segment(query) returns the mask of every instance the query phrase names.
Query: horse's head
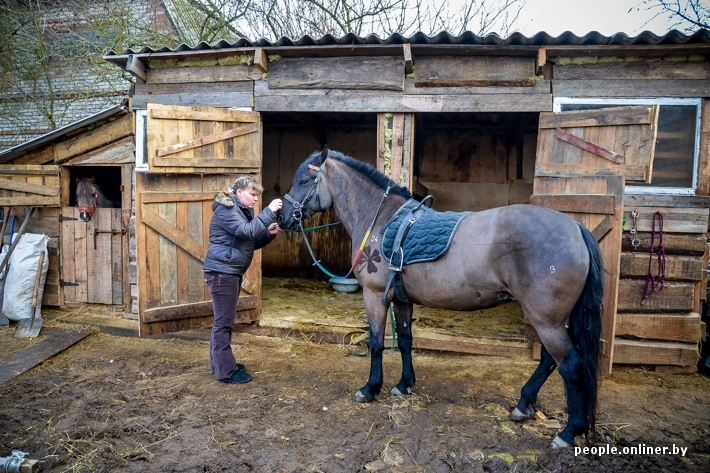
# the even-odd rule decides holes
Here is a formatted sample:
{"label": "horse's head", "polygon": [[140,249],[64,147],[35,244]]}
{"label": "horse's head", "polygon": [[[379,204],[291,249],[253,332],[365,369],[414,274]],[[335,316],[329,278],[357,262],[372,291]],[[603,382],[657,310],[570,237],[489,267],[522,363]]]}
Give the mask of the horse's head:
{"label": "horse's head", "polygon": [[91,178],[82,178],[76,177],[76,206],[79,210],[81,220],[85,222],[89,222],[93,213],[99,205],[99,192],[93,177]]}
{"label": "horse's head", "polygon": [[292,231],[297,229],[300,222],[319,212],[325,211],[331,206],[332,200],[325,187],[321,185],[324,174],[325,161],[328,156],[328,148],[324,147],[322,151],[313,153],[301,164],[295,175],[292,187],[284,197],[283,208],[279,211],[277,220],[279,225],[282,229]]}

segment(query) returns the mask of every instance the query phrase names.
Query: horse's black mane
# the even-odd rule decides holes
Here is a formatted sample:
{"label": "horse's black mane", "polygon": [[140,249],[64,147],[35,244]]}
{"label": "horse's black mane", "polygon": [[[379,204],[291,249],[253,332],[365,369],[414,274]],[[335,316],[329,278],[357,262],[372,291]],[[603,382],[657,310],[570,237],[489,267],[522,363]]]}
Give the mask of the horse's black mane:
{"label": "horse's black mane", "polygon": [[[361,161],[337,151],[332,150],[328,150],[328,158],[335,159],[342,162],[354,170],[373,181],[375,184],[384,190],[391,184],[390,193],[409,199],[413,197],[411,193],[406,187],[394,184],[390,178],[367,163]],[[299,175],[304,172],[308,165],[313,163],[319,156],[321,152],[314,152],[300,167],[297,174]]]}

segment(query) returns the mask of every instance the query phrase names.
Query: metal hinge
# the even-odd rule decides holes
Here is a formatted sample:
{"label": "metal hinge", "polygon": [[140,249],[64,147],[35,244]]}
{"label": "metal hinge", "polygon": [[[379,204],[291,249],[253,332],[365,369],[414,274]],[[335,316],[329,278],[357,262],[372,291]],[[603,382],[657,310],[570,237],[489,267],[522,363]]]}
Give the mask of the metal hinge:
{"label": "metal hinge", "polygon": [[60,287],[73,286],[79,286],[79,283],[74,282],[74,283],[65,281],[60,279]]}
{"label": "metal hinge", "polygon": [[59,222],[74,220],[73,221],[79,220],[78,219],[74,217],[70,217],[62,215],[60,215],[59,220]]}

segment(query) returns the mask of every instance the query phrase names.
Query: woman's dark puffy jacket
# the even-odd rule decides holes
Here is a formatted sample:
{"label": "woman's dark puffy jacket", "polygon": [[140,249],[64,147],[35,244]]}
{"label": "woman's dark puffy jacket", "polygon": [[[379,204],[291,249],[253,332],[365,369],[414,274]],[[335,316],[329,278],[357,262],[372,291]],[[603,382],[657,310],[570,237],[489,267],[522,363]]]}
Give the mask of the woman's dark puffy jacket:
{"label": "woman's dark puffy jacket", "polygon": [[248,209],[242,206],[236,196],[229,196],[219,193],[212,205],[213,213],[209,230],[209,244],[203,268],[206,271],[212,271],[222,273],[243,275],[251,263],[254,251],[267,245],[275,238],[266,231],[269,224],[275,220],[276,216],[272,210],[266,207],[255,217],[252,209]]}

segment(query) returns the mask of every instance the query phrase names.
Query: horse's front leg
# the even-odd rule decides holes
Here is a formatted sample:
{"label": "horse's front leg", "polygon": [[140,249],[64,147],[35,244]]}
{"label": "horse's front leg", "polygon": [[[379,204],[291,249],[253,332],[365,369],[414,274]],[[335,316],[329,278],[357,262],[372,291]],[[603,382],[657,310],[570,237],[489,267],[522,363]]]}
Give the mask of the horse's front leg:
{"label": "horse's front leg", "polygon": [[402,395],[411,394],[411,388],[414,387],[416,380],[411,354],[412,350],[412,330],[411,325],[412,321],[413,303],[402,303],[395,300],[392,303],[396,321],[396,333],[402,360],[402,377],[396,386],[391,390],[391,394],[396,395]]}
{"label": "horse's front leg", "polygon": [[387,308],[381,301],[381,295],[366,288],[363,291],[364,302],[368,318],[370,330],[370,346],[371,362],[370,373],[368,383],[357,392],[353,397],[354,402],[368,402],[373,400],[380,392],[383,382],[382,359],[384,348],[384,340]]}

